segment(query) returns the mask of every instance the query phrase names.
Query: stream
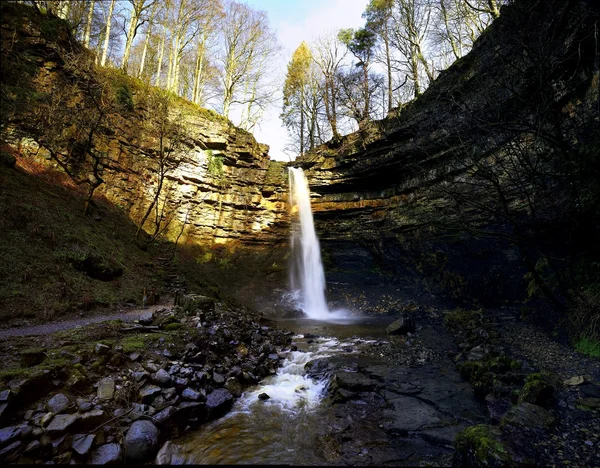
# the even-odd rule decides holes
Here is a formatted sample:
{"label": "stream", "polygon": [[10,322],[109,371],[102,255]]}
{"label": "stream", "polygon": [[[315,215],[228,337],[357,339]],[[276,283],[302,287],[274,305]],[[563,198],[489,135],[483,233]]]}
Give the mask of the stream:
{"label": "stream", "polygon": [[[298,350],[288,352],[277,374],[269,377],[245,392],[226,416],[184,436],[174,442],[181,447],[179,464],[278,464],[301,465],[397,464],[410,466],[425,461],[448,465],[451,459],[453,438],[459,430],[484,418],[484,409],[473,398],[471,388],[462,381],[445,352],[452,343],[439,333],[441,329],[430,324],[424,326],[412,337],[389,336],[384,332],[391,318],[365,318],[341,319],[331,322],[303,319],[281,321],[279,326],[295,332],[293,342]],[[304,368],[308,362],[318,363],[309,371]]]}

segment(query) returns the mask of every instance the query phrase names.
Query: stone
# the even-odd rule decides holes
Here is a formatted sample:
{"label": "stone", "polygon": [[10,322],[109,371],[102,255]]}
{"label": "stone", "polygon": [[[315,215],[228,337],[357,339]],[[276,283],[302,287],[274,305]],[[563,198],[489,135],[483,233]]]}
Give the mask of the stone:
{"label": "stone", "polygon": [[47,406],[49,411],[58,414],[65,412],[68,408],[70,403],[68,398],[63,394],[60,393],[53,396],[48,402]]}
{"label": "stone", "polygon": [[203,311],[213,311],[215,308],[215,301],[212,299],[206,296],[191,294],[187,294],[189,295],[184,295],[181,301],[181,304],[185,310],[192,312],[199,309]]}
{"label": "stone", "polygon": [[80,455],[83,456],[87,455],[90,451],[93,444],[96,438],[95,434],[75,434],[73,440],[72,445],[72,449]]}
{"label": "stone", "polygon": [[535,428],[545,430],[551,429],[555,422],[555,418],[551,415],[549,411],[541,407],[527,402],[523,402],[518,405],[511,408],[504,416],[501,421],[500,425],[502,428],[507,425],[514,426],[518,428]]}
{"label": "stone", "polygon": [[57,455],[66,451],[70,451],[72,447],[73,440],[73,436],[70,434],[65,434],[55,439],[52,439],[50,443],[52,450],[53,455]]}
{"label": "stone", "polygon": [[40,425],[43,427],[46,427],[54,417],[54,413],[50,412],[48,412],[42,417],[40,421]]}
{"label": "stone", "polygon": [[140,420],[134,422],[129,429],[125,437],[124,444],[125,457],[128,462],[143,462],[155,456],[159,448],[159,442],[160,432],[156,426],[151,422],[146,420]]}
{"label": "stone", "polygon": [[222,385],[225,381],[225,377],[219,373],[215,372],[213,372],[213,381],[218,385]]}
{"label": "stone", "polygon": [[394,335],[405,335],[408,333],[414,333],[416,328],[414,319],[408,318],[400,317],[389,325],[386,329],[386,333]]}
{"label": "stone", "polygon": [[81,412],[85,412],[90,411],[93,407],[93,406],[92,402],[85,400],[82,400],[78,401],[78,410]]}
{"label": "stone", "polygon": [[89,463],[94,465],[115,464],[120,464],[123,462],[122,449],[119,443],[108,443],[98,447],[92,452],[91,457]]}
{"label": "stone", "polygon": [[0,462],[5,463],[11,463],[16,462],[24,449],[24,443],[20,441],[16,441],[0,450]]}
{"label": "stone", "polygon": [[108,414],[103,410],[94,409],[96,410],[89,411],[80,415],[76,425],[77,429],[83,432],[94,429],[109,419]]}
{"label": "stone", "polygon": [[177,413],[177,409],[173,406],[168,406],[159,412],[155,414],[152,418],[156,424],[162,427],[170,423]]}
{"label": "stone", "polygon": [[183,464],[184,460],[181,454],[181,447],[175,444],[171,441],[166,441],[160,449],[156,457],[155,462],[156,465],[178,465]]}
{"label": "stone", "polygon": [[0,429],[0,447],[10,444],[19,439],[21,435],[21,426],[11,426]]}
{"label": "stone", "polygon": [[141,354],[137,352],[133,352],[129,354],[129,360],[133,362],[135,362],[139,360],[141,356]]}
{"label": "stone", "polygon": [[153,320],[154,320],[154,312],[150,311],[149,312],[145,312],[140,315],[139,319],[139,323],[143,325],[151,325]]}
{"label": "stone", "polygon": [[373,390],[375,383],[373,380],[361,373],[357,372],[337,372],[334,377],[334,381],[337,387],[342,388],[353,391],[368,391]]}
{"label": "stone", "polygon": [[78,414],[61,414],[55,416],[50,423],[46,429],[48,433],[60,433],[65,431],[69,429],[78,419]]}
{"label": "stone", "polygon": [[115,391],[115,382],[112,377],[108,377],[101,380],[98,386],[97,395],[100,400],[108,401],[113,399]]}
{"label": "stone", "polygon": [[13,395],[11,391],[7,389],[0,392],[0,402],[7,402],[11,400]]}
{"label": "stone", "polygon": [[162,389],[158,385],[146,384],[140,389],[139,394],[142,400],[142,403],[151,404],[155,397],[159,395]]}
{"label": "stone", "polygon": [[25,447],[24,452],[26,454],[32,454],[32,455],[36,453],[40,450],[41,446],[40,442],[37,440],[33,440]]}
{"label": "stone", "polygon": [[243,392],[243,388],[240,382],[234,377],[229,377],[226,382],[224,386],[224,388],[228,390],[235,398],[240,397]]}
{"label": "stone", "polygon": [[109,355],[111,348],[109,348],[111,347],[101,343],[96,343],[95,348],[95,353],[99,355]]}
{"label": "stone", "polygon": [[441,426],[449,423],[446,417],[433,406],[426,403],[416,398],[405,396],[399,396],[388,400],[389,405],[384,411],[384,427],[386,431],[402,436],[406,436],[408,432],[415,431],[428,428]]}
{"label": "stone", "polygon": [[206,400],[206,407],[209,419],[212,419],[221,416],[227,412],[231,407],[233,403],[233,397],[230,392],[223,388],[219,388],[207,395]]}
{"label": "stone", "polygon": [[167,385],[171,382],[171,377],[167,371],[163,369],[159,369],[152,377],[152,379],[156,382],[160,384]]}
{"label": "stone", "polygon": [[263,392],[264,393],[259,394],[258,397],[261,400],[267,400],[271,398],[268,394]]}
{"label": "stone", "polygon": [[181,394],[181,397],[186,400],[194,401],[198,401],[201,399],[202,395],[201,393],[188,387],[189,388],[185,388]]}

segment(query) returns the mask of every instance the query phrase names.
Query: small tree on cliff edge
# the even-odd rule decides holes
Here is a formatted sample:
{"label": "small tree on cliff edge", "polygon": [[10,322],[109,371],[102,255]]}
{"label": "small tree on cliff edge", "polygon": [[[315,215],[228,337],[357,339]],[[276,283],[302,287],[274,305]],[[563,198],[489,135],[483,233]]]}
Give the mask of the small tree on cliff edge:
{"label": "small tree on cliff edge", "polygon": [[176,114],[173,104],[173,96],[168,92],[161,90],[154,90],[148,97],[143,124],[145,135],[149,140],[151,146],[142,154],[149,160],[151,168],[156,174],[156,187],[152,198],[141,220],[136,234],[139,235],[150,216],[154,211],[154,229],[151,240],[155,239],[160,233],[163,226],[164,211],[168,201],[166,195],[163,200],[162,207],[160,201],[164,190],[165,180],[168,174],[178,168],[184,159],[184,127],[180,122],[181,116]]}

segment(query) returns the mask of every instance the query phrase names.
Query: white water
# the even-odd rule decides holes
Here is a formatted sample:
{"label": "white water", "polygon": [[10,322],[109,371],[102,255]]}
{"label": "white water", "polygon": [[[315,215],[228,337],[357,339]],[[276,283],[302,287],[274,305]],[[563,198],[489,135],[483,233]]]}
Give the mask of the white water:
{"label": "white water", "polygon": [[324,319],[329,318],[330,312],[325,299],[325,279],[321,256],[319,242],[315,230],[310,201],[310,194],[307,180],[301,168],[289,168],[290,192],[290,204],[292,212],[292,230],[291,239],[293,260],[294,264],[290,273],[290,278],[292,290],[300,291],[301,297],[301,308],[308,317],[315,319]]}

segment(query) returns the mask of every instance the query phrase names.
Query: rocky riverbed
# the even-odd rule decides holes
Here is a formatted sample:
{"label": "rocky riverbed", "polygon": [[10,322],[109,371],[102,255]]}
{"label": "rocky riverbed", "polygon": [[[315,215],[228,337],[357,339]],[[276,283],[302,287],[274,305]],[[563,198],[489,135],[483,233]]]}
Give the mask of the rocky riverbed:
{"label": "rocky riverbed", "polygon": [[[224,304],[202,296],[189,296],[179,305],[144,314],[134,323],[113,321],[45,336],[17,337],[0,341],[3,360],[1,402],[0,456],[3,463],[108,463],[133,462],[163,464],[198,463],[278,463],[336,465],[465,466],[498,466],[524,464],[563,466],[598,466],[598,362],[562,348],[536,330],[517,321],[512,311],[445,311],[433,308],[414,308],[395,324],[396,316],[366,317],[352,324],[318,323],[299,319],[276,322],[238,305]],[[273,378],[290,355],[326,345],[332,349],[325,357],[314,353],[304,368],[305,377],[324,384],[319,404],[284,426],[264,423],[258,413],[245,413],[255,445],[240,443],[253,453],[237,453],[224,434],[241,439],[244,429],[218,430],[237,411],[243,392],[261,392],[261,383]],[[547,355],[556,352],[565,359],[548,361]],[[271,398],[266,392],[256,404]],[[534,339],[546,349],[531,345]],[[282,430],[293,435],[282,438]],[[271,453],[275,445],[282,453]]]}

